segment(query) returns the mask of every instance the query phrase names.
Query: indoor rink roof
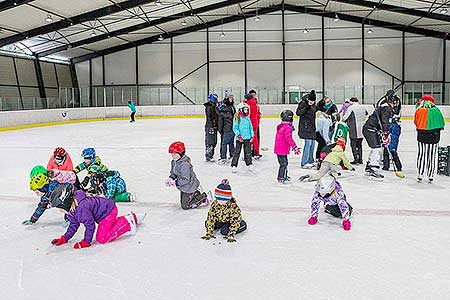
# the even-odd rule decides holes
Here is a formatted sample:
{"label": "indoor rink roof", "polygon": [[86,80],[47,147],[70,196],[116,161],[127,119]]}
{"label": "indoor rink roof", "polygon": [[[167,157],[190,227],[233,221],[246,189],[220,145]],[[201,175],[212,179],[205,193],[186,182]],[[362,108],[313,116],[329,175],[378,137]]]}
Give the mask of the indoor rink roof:
{"label": "indoor rink roof", "polygon": [[232,0],[228,1],[196,0],[135,0],[129,1],[103,0],[0,0],[0,49],[4,52],[19,54],[36,57],[78,62],[171,37],[255,16],[282,10],[341,19],[352,22],[363,23],[367,26],[376,26],[447,39],[450,31],[450,1],[444,0],[381,0],[377,1],[347,0],[262,0],[242,1]]}

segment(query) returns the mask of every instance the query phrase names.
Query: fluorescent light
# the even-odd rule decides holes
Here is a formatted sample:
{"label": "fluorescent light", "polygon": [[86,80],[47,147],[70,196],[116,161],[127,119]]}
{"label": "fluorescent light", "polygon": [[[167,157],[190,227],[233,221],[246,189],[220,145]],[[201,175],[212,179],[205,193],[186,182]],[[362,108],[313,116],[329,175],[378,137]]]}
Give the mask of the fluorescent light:
{"label": "fluorescent light", "polygon": [[48,14],[45,19],[45,21],[49,23],[53,22],[53,19],[51,15],[49,14]]}
{"label": "fluorescent light", "polygon": [[182,26],[187,26],[187,23],[184,19],[181,23]]}
{"label": "fluorescent light", "polygon": [[261,19],[259,15],[257,15],[254,20],[256,22],[262,21],[261,20]]}
{"label": "fluorescent light", "polygon": [[220,35],[221,37],[225,37],[226,36],[225,32],[222,31]]}

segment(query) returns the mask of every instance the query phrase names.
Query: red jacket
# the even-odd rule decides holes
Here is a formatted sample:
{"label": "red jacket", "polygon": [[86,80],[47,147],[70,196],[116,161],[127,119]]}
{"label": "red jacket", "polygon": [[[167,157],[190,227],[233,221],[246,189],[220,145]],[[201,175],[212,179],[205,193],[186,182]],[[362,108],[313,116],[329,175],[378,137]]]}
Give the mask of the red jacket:
{"label": "red jacket", "polygon": [[259,126],[260,124],[261,114],[259,106],[256,98],[252,98],[245,101],[245,103],[249,106],[250,110],[250,120],[254,129],[256,130]]}
{"label": "red jacket", "polygon": [[54,156],[52,155],[47,165],[47,170],[55,169],[69,171],[73,171],[73,164],[70,157],[68,153],[66,153],[66,158],[63,164],[61,165],[57,165],[54,161]]}

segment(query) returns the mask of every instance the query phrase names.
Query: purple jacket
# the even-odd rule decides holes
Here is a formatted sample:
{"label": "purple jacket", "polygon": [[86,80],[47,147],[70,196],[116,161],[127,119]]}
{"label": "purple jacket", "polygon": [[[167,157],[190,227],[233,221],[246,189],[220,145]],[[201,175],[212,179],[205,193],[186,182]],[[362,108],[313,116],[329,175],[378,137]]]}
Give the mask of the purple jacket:
{"label": "purple jacket", "polygon": [[336,181],[336,185],[335,189],[336,193],[336,197],[328,196],[330,197],[323,197],[317,192],[315,192],[312,200],[311,207],[311,216],[317,217],[320,205],[322,201],[326,204],[331,205],[338,205],[343,219],[347,221],[350,217],[349,207],[346,198],[345,194],[339,182]]}
{"label": "purple jacket", "polygon": [[75,211],[71,211],[67,214],[70,224],[65,234],[64,235],[67,241],[73,237],[77,231],[81,223],[84,224],[85,228],[84,241],[91,243],[92,241],[95,229],[95,223],[102,221],[105,217],[109,215],[115,206],[114,200],[101,197],[98,196],[92,197],[87,196],[83,191],[79,190],[74,193],[74,197],[77,201],[78,205]]}
{"label": "purple jacket", "polygon": [[275,142],[274,153],[278,155],[287,155],[290,153],[290,149],[298,146],[296,144],[292,137],[293,127],[291,122],[283,121],[277,126],[277,131],[275,139]]}

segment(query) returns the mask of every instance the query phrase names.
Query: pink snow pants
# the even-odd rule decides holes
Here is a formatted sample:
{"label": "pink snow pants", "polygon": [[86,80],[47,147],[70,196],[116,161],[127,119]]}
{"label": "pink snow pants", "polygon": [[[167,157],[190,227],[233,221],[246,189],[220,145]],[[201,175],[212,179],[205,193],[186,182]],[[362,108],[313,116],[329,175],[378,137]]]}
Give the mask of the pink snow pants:
{"label": "pink snow pants", "polygon": [[107,243],[113,241],[121,236],[130,230],[130,225],[127,219],[123,216],[117,217],[118,211],[117,207],[115,205],[110,214],[101,221],[98,225],[96,236],[96,241],[102,244]]}

